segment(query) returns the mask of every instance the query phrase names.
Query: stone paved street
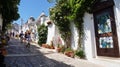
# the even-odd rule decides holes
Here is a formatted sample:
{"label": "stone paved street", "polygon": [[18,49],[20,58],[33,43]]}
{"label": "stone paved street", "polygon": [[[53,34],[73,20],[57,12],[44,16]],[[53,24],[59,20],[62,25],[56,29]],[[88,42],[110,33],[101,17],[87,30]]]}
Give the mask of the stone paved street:
{"label": "stone paved street", "polygon": [[25,48],[25,43],[20,43],[20,41],[16,39],[11,39],[8,46],[6,48],[8,53],[5,58],[5,63],[7,66],[8,67],[100,67],[102,66],[98,65],[82,60],[75,59],[67,57],[65,55],[58,53],[57,54],[54,50],[50,50],[48,49],[42,48],[34,44],[32,44],[30,48]]}
{"label": "stone paved street", "polygon": [[5,59],[5,64],[6,62],[7,67],[72,67],[69,65],[67,65],[61,62],[58,62],[54,60],[48,58],[44,56],[43,55],[40,51],[37,50],[41,48],[32,45],[30,48],[25,48],[25,43],[23,44],[21,44],[19,40],[14,40],[16,39],[12,40],[9,42],[9,46],[7,47],[6,48],[8,52],[8,54]]}

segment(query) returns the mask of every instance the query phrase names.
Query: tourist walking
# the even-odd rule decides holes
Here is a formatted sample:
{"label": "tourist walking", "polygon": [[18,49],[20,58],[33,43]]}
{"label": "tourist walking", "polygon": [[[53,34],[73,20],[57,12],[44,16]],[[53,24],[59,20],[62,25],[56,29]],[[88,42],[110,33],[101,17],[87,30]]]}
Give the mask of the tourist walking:
{"label": "tourist walking", "polygon": [[26,39],[27,43],[26,48],[30,48],[31,36],[31,32],[28,31],[26,34]]}
{"label": "tourist walking", "polygon": [[22,30],[19,36],[21,41],[21,43],[23,43],[24,37],[23,31]]}

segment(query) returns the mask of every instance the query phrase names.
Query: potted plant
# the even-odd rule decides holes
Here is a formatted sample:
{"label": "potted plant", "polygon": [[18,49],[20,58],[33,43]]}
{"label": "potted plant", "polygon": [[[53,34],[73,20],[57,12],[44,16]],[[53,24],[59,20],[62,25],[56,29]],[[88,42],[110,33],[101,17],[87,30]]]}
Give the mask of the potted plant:
{"label": "potted plant", "polygon": [[79,50],[77,51],[76,51],[75,55],[80,58],[85,58],[85,55],[83,50]]}
{"label": "potted plant", "polygon": [[71,48],[67,48],[64,53],[66,56],[74,58],[74,52]]}
{"label": "potted plant", "polygon": [[58,44],[57,47],[57,52],[60,52],[61,50],[60,44]]}
{"label": "potted plant", "polygon": [[51,41],[50,44],[50,49],[54,49],[53,41]]}

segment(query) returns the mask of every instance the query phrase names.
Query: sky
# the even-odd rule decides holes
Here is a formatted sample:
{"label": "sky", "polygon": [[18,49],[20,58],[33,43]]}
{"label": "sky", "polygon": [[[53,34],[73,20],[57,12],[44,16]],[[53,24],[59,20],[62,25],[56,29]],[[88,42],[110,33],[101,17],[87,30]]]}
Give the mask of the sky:
{"label": "sky", "polygon": [[48,17],[49,15],[49,8],[54,6],[54,3],[50,3],[46,0],[21,0],[19,7],[19,10],[20,18],[16,21],[13,22],[16,23],[21,24],[21,19],[23,19],[23,23],[27,22],[27,21],[32,15],[35,19],[38,18],[38,15],[39,17],[42,12],[44,12]]}

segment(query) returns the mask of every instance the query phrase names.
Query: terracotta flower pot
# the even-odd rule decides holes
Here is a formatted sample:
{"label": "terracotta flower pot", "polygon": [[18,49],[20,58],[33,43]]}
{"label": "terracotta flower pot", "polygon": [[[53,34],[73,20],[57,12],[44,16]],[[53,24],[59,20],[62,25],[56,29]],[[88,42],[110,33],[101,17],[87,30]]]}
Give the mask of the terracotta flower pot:
{"label": "terracotta flower pot", "polygon": [[69,57],[72,57],[73,59],[74,55],[74,52],[72,51],[68,51],[63,53],[65,54],[65,55]]}
{"label": "terracotta flower pot", "polygon": [[61,50],[61,48],[57,48],[57,52],[60,52]]}
{"label": "terracotta flower pot", "polygon": [[47,48],[48,48],[48,45],[46,44],[42,44],[42,47]]}
{"label": "terracotta flower pot", "polygon": [[51,49],[54,49],[54,46],[51,46]]}

